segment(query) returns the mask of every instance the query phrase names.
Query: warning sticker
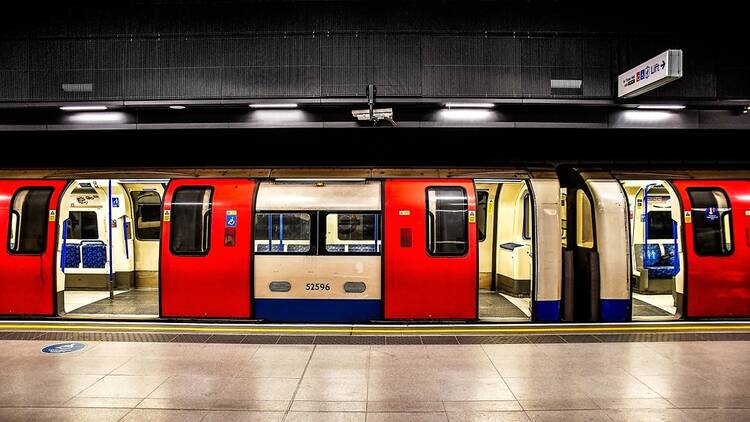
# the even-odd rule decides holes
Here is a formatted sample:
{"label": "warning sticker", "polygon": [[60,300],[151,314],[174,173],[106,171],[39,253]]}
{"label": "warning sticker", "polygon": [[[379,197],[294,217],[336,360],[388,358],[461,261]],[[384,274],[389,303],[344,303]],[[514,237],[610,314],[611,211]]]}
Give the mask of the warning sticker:
{"label": "warning sticker", "polygon": [[476,211],[472,210],[470,210],[468,214],[468,219],[469,223],[475,223],[476,221]]}
{"label": "warning sticker", "polygon": [[49,210],[49,212],[48,221],[52,222],[56,221],[56,210]]}
{"label": "warning sticker", "polygon": [[410,210],[399,210],[399,215],[402,216],[409,216],[410,214]]}
{"label": "warning sticker", "polygon": [[685,211],[684,214],[684,222],[687,224],[692,222],[692,212],[690,211]]}
{"label": "warning sticker", "polygon": [[171,218],[171,210],[164,210],[163,215],[163,221],[165,222],[169,222]]}

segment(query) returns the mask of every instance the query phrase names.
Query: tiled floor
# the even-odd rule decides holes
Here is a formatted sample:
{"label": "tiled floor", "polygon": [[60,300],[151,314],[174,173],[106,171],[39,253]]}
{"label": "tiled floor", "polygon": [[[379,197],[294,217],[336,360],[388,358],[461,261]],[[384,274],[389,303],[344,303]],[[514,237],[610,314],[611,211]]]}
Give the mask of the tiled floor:
{"label": "tiled floor", "polygon": [[82,351],[56,355],[39,353],[51,341],[0,340],[0,420],[191,421],[614,421],[750,421],[750,342],[742,341],[517,344],[451,345],[290,345],[88,342]]}
{"label": "tiled floor", "polygon": [[[158,289],[133,289],[115,295],[110,301],[108,292],[92,292],[101,294],[101,299],[91,300],[89,303],[81,305],[70,313],[75,314],[97,315],[110,316],[150,316],[157,317],[159,313]],[[65,292],[66,308],[67,310],[68,291]]]}

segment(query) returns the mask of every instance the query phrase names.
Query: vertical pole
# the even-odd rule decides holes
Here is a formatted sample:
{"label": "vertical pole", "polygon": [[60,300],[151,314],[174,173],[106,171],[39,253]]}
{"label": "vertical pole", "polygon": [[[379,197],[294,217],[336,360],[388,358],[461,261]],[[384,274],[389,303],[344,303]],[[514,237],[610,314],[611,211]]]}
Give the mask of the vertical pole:
{"label": "vertical pole", "polygon": [[279,232],[280,230],[279,239],[279,252],[284,252],[283,241],[283,236],[284,222],[283,213],[279,213]]}
{"label": "vertical pole", "polygon": [[109,271],[109,297],[112,301],[114,297],[113,288],[113,247],[112,218],[113,211],[112,208],[112,181],[110,178],[108,181],[108,210],[109,216],[108,233]]}
{"label": "vertical pole", "polygon": [[379,247],[378,243],[379,237],[379,221],[380,215],[378,214],[374,214],[374,233],[375,251],[379,253]]}

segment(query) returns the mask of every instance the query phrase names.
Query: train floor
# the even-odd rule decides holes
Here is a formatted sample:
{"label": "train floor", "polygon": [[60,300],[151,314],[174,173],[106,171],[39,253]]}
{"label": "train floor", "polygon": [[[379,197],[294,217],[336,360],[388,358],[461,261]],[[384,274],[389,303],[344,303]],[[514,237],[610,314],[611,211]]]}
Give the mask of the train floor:
{"label": "train floor", "polygon": [[672,294],[643,294],[633,293],[633,319],[674,319],[676,316],[676,308]]}
{"label": "train floor", "polygon": [[479,311],[480,319],[492,321],[493,320],[525,321],[530,318],[530,298],[519,298],[509,295],[489,290],[481,289],[479,295],[480,307]]}
{"label": "train floor", "polygon": [[[336,344],[320,340],[345,336],[281,336],[270,342],[267,335],[247,335],[234,344],[219,338],[228,334],[180,334],[160,343],[159,337],[137,336],[106,340],[104,333],[32,332],[0,332],[0,421],[167,421],[470,421],[665,421],[750,420],[750,333],[729,334],[700,332],[647,338],[638,333],[624,341],[621,335],[566,334],[561,336],[543,335],[552,341],[528,341],[533,336],[516,334],[516,341],[440,344],[427,338],[449,338],[441,336],[400,336],[419,341],[399,344]],[[68,353],[46,354],[41,349],[63,341],[78,340],[83,348]]]}
{"label": "train floor", "polygon": [[115,291],[111,300],[108,291],[88,291],[68,290],[64,291],[65,299],[65,310],[68,315],[73,316],[84,315],[94,317],[159,317],[158,289],[132,289]]}

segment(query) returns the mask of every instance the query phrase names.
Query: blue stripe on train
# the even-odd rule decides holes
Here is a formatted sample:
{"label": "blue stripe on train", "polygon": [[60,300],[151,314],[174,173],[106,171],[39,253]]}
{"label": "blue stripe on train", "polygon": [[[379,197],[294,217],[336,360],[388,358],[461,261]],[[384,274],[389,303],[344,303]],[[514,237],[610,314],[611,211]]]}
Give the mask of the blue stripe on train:
{"label": "blue stripe on train", "polygon": [[606,322],[615,322],[628,321],[630,314],[630,299],[600,299],[600,320]]}
{"label": "blue stripe on train", "polygon": [[559,300],[544,300],[542,301],[534,301],[533,306],[533,320],[536,322],[560,322],[561,304]]}
{"label": "blue stripe on train", "polygon": [[366,322],[373,320],[381,319],[381,300],[329,299],[256,299],[254,303],[256,318],[277,322],[312,322],[319,323],[334,322],[343,323]]}

